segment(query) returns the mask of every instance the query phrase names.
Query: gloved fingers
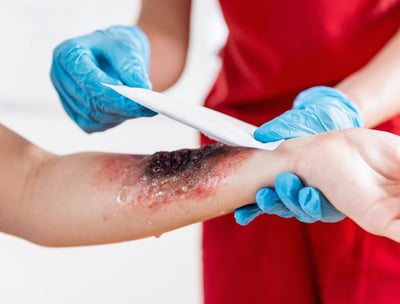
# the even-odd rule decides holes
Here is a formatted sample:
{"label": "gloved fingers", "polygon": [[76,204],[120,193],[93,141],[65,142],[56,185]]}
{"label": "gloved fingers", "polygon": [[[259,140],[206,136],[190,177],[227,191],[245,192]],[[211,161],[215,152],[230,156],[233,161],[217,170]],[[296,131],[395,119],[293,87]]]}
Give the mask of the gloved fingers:
{"label": "gloved fingers", "polygon": [[246,225],[252,221],[259,215],[263,213],[261,209],[256,205],[258,204],[251,204],[239,208],[235,210],[234,216],[237,223],[241,225]]}
{"label": "gloved fingers", "polygon": [[121,123],[122,121],[114,123],[100,123],[90,119],[88,119],[83,115],[81,115],[75,111],[72,110],[70,106],[71,103],[66,102],[63,95],[59,95],[64,109],[72,120],[76,122],[79,127],[86,132],[89,133],[106,130],[111,128]]}
{"label": "gloved fingers", "polygon": [[110,88],[103,85],[104,84],[113,84],[118,81],[112,79],[100,70],[95,70],[94,67],[88,75],[82,88],[78,87],[76,91],[78,94],[80,89],[86,98],[86,102],[92,110],[92,114],[98,114],[101,118],[103,120],[102,114],[109,114],[119,119],[124,120],[131,118],[146,116],[155,116],[157,113],[121,95]]}
{"label": "gloved fingers", "polygon": [[341,221],[346,216],[336,209],[324,196],[319,190],[311,187],[303,187],[299,192],[299,203],[305,213],[316,220],[319,220],[323,222],[336,222]]}
{"label": "gloved fingers", "polygon": [[[143,116],[154,116],[156,113],[122,96],[110,88],[104,86],[102,83],[117,84],[122,84],[119,80],[111,77],[99,68],[95,59],[89,51],[84,48],[79,51],[70,51],[70,56],[77,56],[63,62],[67,63],[64,67],[59,60],[55,60],[52,69],[52,76],[53,82],[62,74],[62,79],[69,85],[63,85],[68,91],[72,101],[77,100],[88,108],[93,113],[97,110],[100,112],[95,115],[101,116],[102,113],[107,113],[115,116],[114,119],[123,120],[134,117]],[[103,116],[100,120],[104,120]]]}
{"label": "gloved fingers", "polygon": [[324,86],[314,86],[299,93],[296,97],[293,104],[293,108],[299,109],[303,109],[307,108],[311,104],[319,104],[317,103],[324,104],[328,100],[337,100],[342,101],[346,103],[348,102],[349,98],[340,91],[332,87]]}
{"label": "gloved fingers", "polygon": [[303,91],[296,96],[293,105],[293,109],[298,109],[303,110],[309,108],[312,106],[318,109],[324,108],[332,113],[326,113],[336,125],[335,129],[340,129],[354,127],[362,127],[365,122],[362,113],[358,107],[351,99],[338,89],[326,86],[315,86]]}
{"label": "gloved fingers", "polygon": [[120,117],[115,115],[111,115],[101,110],[96,108],[96,103],[94,103],[94,109],[90,102],[86,101],[85,97],[85,93],[78,87],[72,90],[73,81],[68,75],[64,75],[63,80],[65,85],[63,86],[60,85],[57,77],[53,77],[53,69],[51,74],[55,89],[59,95],[61,100],[63,104],[68,104],[69,108],[73,112],[75,117],[74,119],[80,117],[85,118],[85,120],[92,120],[95,122],[101,122],[107,124],[116,124],[121,123],[124,119]]}
{"label": "gloved fingers", "polygon": [[293,108],[274,119],[264,124],[254,132],[254,138],[262,142],[267,142],[313,134],[329,131],[355,127],[362,127],[364,123],[363,115],[354,102],[340,91],[331,87],[318,86],[302,91],[294,100]]}
{"label": "gloved fingers", "polygon": [[312,223],[317,220],[304,211],[298,200],[298,196],[300,191],[304,186],[302,182],[298,176],[289,172],[285,172],[280,174],[276,177],[275,184],[275,190],[278,196],[282,202],[294,215],[300,221],[308,223]]}
{"label": "gloved fingers", "polygon": [[131,32],[132,36],[136,38],[137,39],[134,39],[133,43],[135,46],[143,56],[144,62],[145,60],[147,70],[149,69],[150,59],[150,44],[148,39],[146,35],[139,27],[135,26],[130,26],[126,28],[128,29],[127,30]]}
{"label": "gloved fingers", "polygon": [[101,43],[102,48],[95,48],[96,52],[95,56],[101,69],[120,80],[122,83],[132,87],[137,87],[151,89],[152,86],[148,75],[150,56],[150,49],[149,42],[146,36],[138,27],[132,26],[113,26],[107,29],[95,32],[93,36],[98,36],[97,41],[112,41],[115,43]]}
{"label": "gloved fingers", "polygon": [[144,59],[139,56],[127,56],[127,54],[122,54],[119,56],[117,51],[110,59],[110,62],[114,69],[117,73],[120,80],[125,84],[131,87],[136,87],[148,89],[152,89],[152,85],[149,79],[148,73]]}
{"label": "gloved fingers", "polygon": [[87,117],[91,109],[91,105],[88,99],[94,88],[96,92],[95,96],[102,96],[102,89],[101,81],[108,83],[117,84],[115,80],[105,74],[102,78],[102,71],[98,68],[96,60],[89,50],[78,44],[70,45],[73,43],[68,41],[60,45],[54,52],[54,58],[51,69],[51,78],[55,87],[60,95],[65,96],[65,101],[69,102],[73,110],[80,112],[81,115]]}
{"label": "gloved fingers", "polygon": [[89,102],[93,108],[98,109],[99,112],[103,113],[107,113],[111,115],[116,116],[124,120],[131,118],[140,117],[148,117],[156,115],[157,113],[127,98],[114,91],[112,88],[106,87],[102,84],[95,83],[90,88],[88,85],[88,95],[92,97]]}
{"label": "gloved fingers", "polygon": [[75,84],[70,77],[66,74],[64,74],[62,80],[64,85],[61,85],[57,76],[60,72],[60,67],[55,63],[53,62],[50,75],[54,86],[62,102],[63,106],[68,105],[69,112],[68,110],[67,112],[74,121],[78,117],[88,117],[90,110],[83,97],[83,94],[75,94],[77,89],[73,90],[71,89]]}
{"label": "gloved fingers", "polygon": [[256,192],[256,201],[259,208],[264,212],[268,214],[274,214],[286,218],[290,218],[294,216],[294,215],[282,202],[275,191],[270,188],[263,188]]}
{"label": "gloved fingers", "polygon": [[354,114],[343,109],[343,107],[336,103],[330,104],[326,103],[324,106],[312,105],[305,109],[293,109],[286,112],[270,121],[265,123],[254,131],[254,138],[261,142],[268,142],[299,137],[302,136],[316,134],[324,132],[359,126],[358,118]]}
{"label": "gloved fingers", "polygon": [[261,142],[270,142],[284,139],[288,139],[311,134],[317,134],[328,130],[318,117],[313,112],[302,110],[289,110],[270,121],[265,123],[254,131],[254,138]]}

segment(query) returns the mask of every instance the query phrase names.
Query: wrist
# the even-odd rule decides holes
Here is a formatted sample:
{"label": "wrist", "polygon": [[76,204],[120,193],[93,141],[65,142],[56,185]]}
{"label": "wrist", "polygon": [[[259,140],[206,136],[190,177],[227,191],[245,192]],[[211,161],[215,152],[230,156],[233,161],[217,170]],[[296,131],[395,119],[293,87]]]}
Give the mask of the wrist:
{"label": "wrist", "polygon": [[[364,118],[364,127],[372,127],[371,122],[375,119],[372,117],[377,116],[370,112],[372,104],[368,97],[368,90],[361,89],[356,85],[354,85],[354,79],[358,77],[354,74],[353,77],[349,79],[345,79],[335,86],[336,89],[342,92],[357,106],[359,110],[362,114]],[[373,125],[377,125],[374,122]]]}
{"label": "wrist", "polygon": [[275,179],[277,175],[283,172],[295,172],[300,160],[297,152],[296,154],[297,147],[301,146],[301,142],[305,142],[301,136],[300,140],[296,139],[284,140],[274,151],[256,150],[252,159],[253,168],[250,171],[255,173],[255,180],[262,183],[257,185],[258,189],[264,187],[274,187]]}
{"label": "wrist", "polygon": [[303,136],[294,138],[283,141],[276,150],[272,151],[275,155],[274,156],[276,159],[276,163],[279,168],[280,169],[278,173],[286,172],[290,172],[294,173],[298,172],[300,168],[304,161],[301,156],[301,151],[304,147],[306,145],[314,139],[314,136]]}

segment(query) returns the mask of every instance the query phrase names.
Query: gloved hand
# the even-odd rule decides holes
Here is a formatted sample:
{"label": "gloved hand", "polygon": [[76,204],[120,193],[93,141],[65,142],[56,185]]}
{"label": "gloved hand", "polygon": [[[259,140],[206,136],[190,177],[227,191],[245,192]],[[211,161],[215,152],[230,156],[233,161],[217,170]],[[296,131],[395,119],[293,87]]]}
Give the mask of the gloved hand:
{"label": "gloved hand", "polygon": [[86,132],[101,131],[115,126],[129,118],[155,115],[156,113],[123,97],[109,88],[102,85],[102,83],[111,84],[124,84],[132,87],[151,88],[151,84],[148,75],[150,53],[148,40],[144,33],[137,27],[131,26],[114,26],[103,30],[99,30],[87,35],[65,41],[54,50],[51,72],[51,79],[58,93],[64,108],[70,117]]}
{"label": "gloved hand", "polygon": [[[254,132],[254,136],[258,141],[267,142],[336,130],[363,126],[364,120],[359,109],[350,99],[337,89],[323,86],[316,86],[301,92],[294,101],[293,108],[274,119],[264,124]],[[277,177],[275,183],[275,190],[268,188],[260,189],[256,196],[256,204],[243,207],[235,211],[235,216],[237,223],[245,225],[252,221],[256,216],[264,212],[270,214],[276,214],[282,217],[294,217],[303,222],[311,223],[316,221],[333,222],[342,220],[345,216],[337,211],[324,197],[319,190],[309,187],[304,187],[299,178],[293,174],[285,173]]]}
{"label": "gloved hand", "polygon": [[287,172],[277,175],[275,182],[275,190],[268,188],[264,188],[259,190],[256,195],[257,204],[253,204],[242,207],[235,211],[235,218],[237,222],[242,225],[246,225],[259,215],[263,213],[271,214],[275,214],[285,218],[295,217],[302,222],[312,223],[317,221],[328,222],[336,222],[341,220],[346,217],[333,207],[331,203],[327,200],[319,190],[311,187],[305,187],[297,175]]}

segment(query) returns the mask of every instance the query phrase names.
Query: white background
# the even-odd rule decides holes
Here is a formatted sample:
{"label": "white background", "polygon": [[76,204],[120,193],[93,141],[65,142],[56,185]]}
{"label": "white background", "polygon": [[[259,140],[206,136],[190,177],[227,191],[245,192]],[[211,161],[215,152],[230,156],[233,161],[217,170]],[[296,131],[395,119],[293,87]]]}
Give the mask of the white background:
{"label": "white background", "polygon": [[[134,21],[138,12],[139,2],[132,0],[71,0],[65,1],[43,0],[14,0],[0,3],[0,121],[45,149],[61,154],[89,150],[136,153],[150,153],[155,151],[197,146],[197,134],[192,130],[162,117],[133,120],[101,134],[86,135],[76,127],[63,111],[48,77],[52,50],[62,40],[115,24],[128,24]],[[201,303],[201,276],[200,225],[194,225],[165,234],[158,239],[152,238],[119,244],[88,247],[58,249],[44,248],[14,237],[0,233],[0,303],[72,303],[76,304],[129,303]],[[194,13],[191,46],[187,68],[181,81],[167,93],[186,102],[200,103],[213,79],[219,63],[215,56],[225,37],[226,33],[215,0],[196,0],[194,4]]]}

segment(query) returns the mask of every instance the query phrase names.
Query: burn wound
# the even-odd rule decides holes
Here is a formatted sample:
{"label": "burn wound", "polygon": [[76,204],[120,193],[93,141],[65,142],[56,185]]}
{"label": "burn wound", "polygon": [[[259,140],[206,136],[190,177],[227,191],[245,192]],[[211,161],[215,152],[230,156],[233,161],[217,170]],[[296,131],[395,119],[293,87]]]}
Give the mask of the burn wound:
{"label": "burn wound", "polygon": [[124,169],[120,168],[123,172],[119,184],[119,189],[116,199],[116,203],[120,205],[130,205],[138,207],[156,208],[166,203],[194,199],[200,199],[213,194],[216,190],[218,185],[226,183],[226,176],[234,170],[249,154],[249,149],[237,147],[231,147],[220,144],[206,145],[199,149],[184,149],[171,152],[159,152],[152,155],[138,157],[134,156],[126,163]]}

